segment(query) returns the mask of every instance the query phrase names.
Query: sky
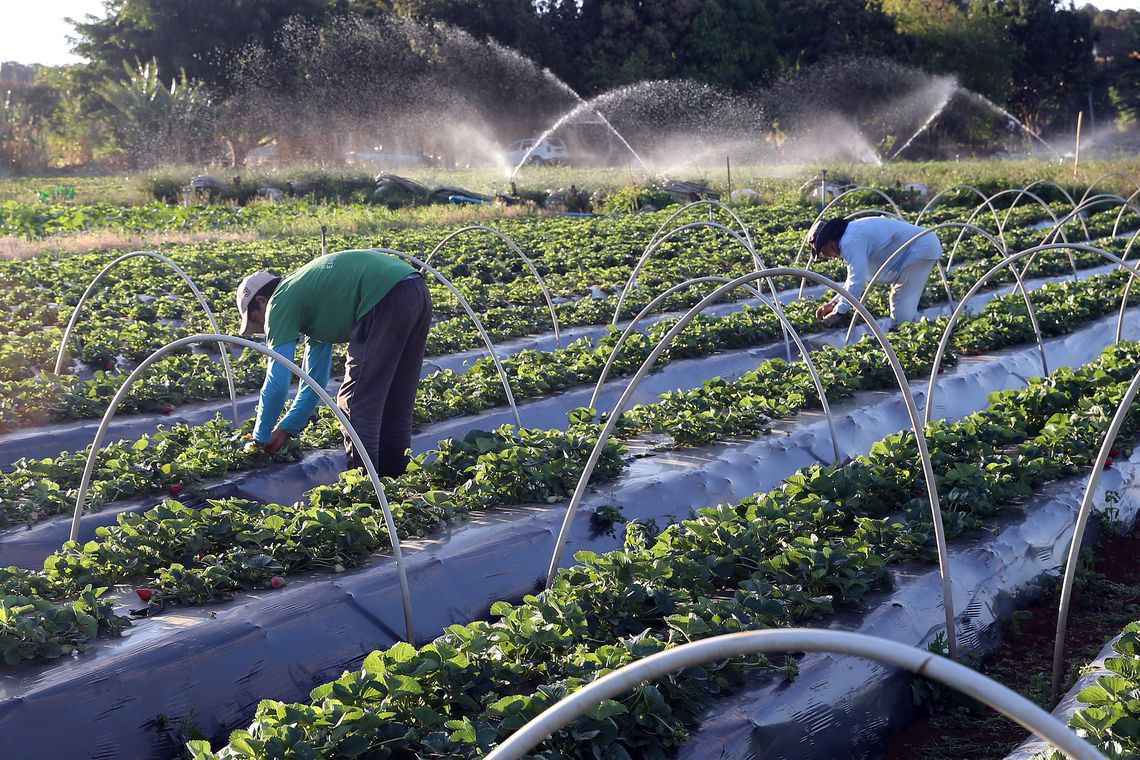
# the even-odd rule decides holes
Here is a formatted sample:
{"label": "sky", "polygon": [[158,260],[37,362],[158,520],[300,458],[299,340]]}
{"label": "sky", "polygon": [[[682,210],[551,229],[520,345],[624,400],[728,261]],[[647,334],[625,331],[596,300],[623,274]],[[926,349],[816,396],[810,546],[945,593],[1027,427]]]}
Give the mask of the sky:
{"label": "sky", "polygon": [[[63,64],[77,62],[78,58],[71,53],[67,37],[72,31],[65,18],[81,18],[88,14],[101,14],[105,0],[0,0],[5,21],[0,26],[0,61],[15,61],[23,63]],[[1140,10],[1140,0],[1096,0],[1092,3],[1101,9],[1116,9],[1131,8]],[[1084,5],[1083,0],[1078,0],[1078,5]]]}

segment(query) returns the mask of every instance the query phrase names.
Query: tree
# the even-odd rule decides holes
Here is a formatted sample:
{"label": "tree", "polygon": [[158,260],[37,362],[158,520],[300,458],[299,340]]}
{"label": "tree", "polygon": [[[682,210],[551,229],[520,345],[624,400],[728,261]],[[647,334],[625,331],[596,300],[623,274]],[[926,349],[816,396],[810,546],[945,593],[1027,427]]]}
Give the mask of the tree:
{"label": "tree", "polygon": [[962,86],[993,98],[1003,99],[1011,86],[1012,72],[1007,40],[1007,20],[999,15],[981,13],[971,6],[964,6],[955,0],[884,0],[882,9],[895,19],[897,31],[908,39],[906,60],[928,72],[955,76]]}
{"label": "tree", "polygon": [[157,63],[153,60],[134,68],[124,65],[125,78],[104,84],[100,93],[115,114],[114,129],[135,166],[147,167],[166,162],[182,163],[198,160],[209,154],[213,141],[213,111],[209,96],[202,84],[191,79],[184,72],[167,85],[161,80]]}
{"label": "tree", "polygon": [[1085,15],[1077,12],[1071,5],[1062,8],[1056,0],[975,0],[979,12],[1007,23],[1012,80],[1012,85],[1007,98],[1011,110],[1032,130],[1039,133],[1049,124],[1074,122],[1078,111],[1082,110],[1093,81],[1093,38],[1091,20]]}
{"label": "tree", "polygon": [[71,21],[76,31],[75,52],[91,61],[90,71],[101,79],[114,79],[125,65],[133,66],[142,61],[154,60],[161,71],[186,73],[187,77],[223,91],[230,86],[231,57],[251,42],[272,48],[285,21],[295,16],[318,21],[326,18],[340,7],[340,3],[329,0],[141,0],[105,0],[104,16]]}

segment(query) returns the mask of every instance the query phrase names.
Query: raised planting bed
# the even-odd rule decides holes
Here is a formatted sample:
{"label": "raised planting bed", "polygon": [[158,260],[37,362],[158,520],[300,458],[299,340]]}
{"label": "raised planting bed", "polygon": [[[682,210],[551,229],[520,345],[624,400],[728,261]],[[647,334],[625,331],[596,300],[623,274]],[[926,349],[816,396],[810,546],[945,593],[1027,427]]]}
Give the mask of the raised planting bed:
{"label": "raised planting bed", "polygon": [[[657,535],[643,525],[628,528],[624,551],[578,553],[577,564],[562,571],[546,594],[491,606],[492,621],[452,627],[432,644],[418,649],[401,644],[369,654],[358,669],[314,690],[309,703],[262,702],[249,731],[232,734],[225,757],[278,757],[305,745],[324,758],[371,751],[475,757],[583,681],[675,643],[740,630],[802,624],[841,613],[875,619],[881,590],[906,588],[908,577],[927,574],[910,562],[928,556],[930,539],[912,438],[893,435],[844,468],[813,467],[795,475],[783,488],[697,514]],[[1063,372],[1030,388],[1001,395],[990,409],[930,431],[930,443],[952,532],[984,527],[1000,527],[999,539],[1013,540],[1007,530],[1025,525],[1025,541],[1043,556],[1064,549],[1065,538],[1035,533],[1035,526],[1065,521],[1048,517],[1056,507],[1071,515],[1072,504],[1053,489],[1081,488],[1091,451],[1107,423],[1109,410],[1136,369],[1136,360],[1115,352],[1092,368]],[[762,662],[751,658],[681,672],[637,689],[553,737],[544,748],[568,756],[655,756],[681,747],[710,706],[728,709],[720,699],[774,675]],[[1131,460],[1107,485],[1126,495],[1116,507],[1122,516],[1136,509]],[[972,533],[957,545],[963,553],[993,540]],[[961,594],[993,572],[966,573]],[[1126,425],[1126,440],[1132,442],[1140,426],[1134,415]],[[195,743],[195,756],[210,757],[209,744]],[[919,597],[940,616],[928,588]],[[967,605],[964,622],[977,618]]]}
{"label": "raised planting bed", "polygon": [[[101,369],[126,369],[164,341],[204,328],[200,319],[184,313],[175,295],[172,302],[138,293],[140,278],[159,293],[177,286],[140,270],[121,273],[125,286],[118,291],[104,315],[93,314],[80,344],[87,363]],[[11,429],[53,419],[83,418],[97,415],[115,389],[117,374],[100,372],[85,381],[69,375],[59,379],[8,379],[0,372],[0,427]],[[673,241],[667,258],[652,259],[651,265],[667,264],[667,273],[655,275],[647,268],[628,305],[636,309],[655,293],[699,270],[738,274],[746,270],[744,250],[728,251],[729,260],[719,262],[701,247],[712,242],[720,248],[737,244],[706,229],[704,238]],[[165,359],[154,369],[158,375],[196,378],[191,388],[170,380],[131,390],[126,406],[142,411],[222,396],[226,386],[219,370],[203,355],[188,369],[186,356]],[[483,313],[484,321],[496,339],[519,337],[549,328],[549,317],[538,304],[543,300],[536,283],[529,283],[530,297],[517,294],[487,299],[488,282],[468,275],[460,284],[475,301],[480,292],[486,304],[514,303],[522,306],[489,307]],[[11,304],[0,301],[0,307],[22,313],[66,282],[83,281],[89,263],[76,257],[49,265],[39,261],[12,267]],[[44,329],[45,316],[37,312],[11,329],[0,349],[0,371],[10,362],[30,372],[47,361],[59,339],[57,328]],[[197,251],[178,260],[194,274],[204,277],[203,289],[225,321],[233,319],[230,295],[222,283],[233,277],[233,270],[218,271],[217,267],[231,262],[234,271],[252,265],[248,257],[239,260],[231,250],[219,257],[201,256]],[[443,354],[477,347],[481,341],[464,316],[437,322],[428,350]],[[608,323],[616,298],[583,299],[558,306],[564,328]],[[764,257],[771,262],[786,262],[799,244],[799,231],[791,230],[769,241]],[[236,361],[240,387],[251,391],[259,383],[257,359],[245,354]],[[994,255],[992,251],[967,245],[958,255],[957,262],[976,267]],[[674,294],[661,308],[674,309],[693,303],[700,296],[692,289]],[[818,268],[833,277],[842,276],[839,262],[822,262]],[[639,244],[622,243],[621,262],[637,253]],[[312,254],[298,255],[295,251],[285,255],[288,269]],[[165,314],[178,314],[178,328],[164,328],[155,321],[170,320]],[[484,263],[501,267],[503,262],[483,250]],[[600,278],[614,277],[615,267],[606,265],[599,273]],[[1055,264],[1034,269],[1041,274],[1061,271]],[[499,274],[513,281],[519,274],[509,268]],[[78,296],[70,293],[57,296],[64,303]],[[1108,212],[1101,227],[1112,228]],[[551,263],[547,274],[565,264]],[[1038,239],[1030,234],[1024,241],[1027,245]],[[1011,241],[1020,240],[1016,231],[1010,231]],[[136,335],[143,324],[150,333]],[[456,267],[467,267],[463,256]],[[272,259],[258,263],[274,267]],[[21,344],[33,339],[35,346]],[[447,309],[441,301],[438,312]]]}
{"label": "raised planting bed", "polygon": [[[790,368],[801,375],[795,383],[779,379],[786,366],[777,361],[757,377],[735,384],[722,382],[743,376],[766,353],[779,353],[783,347],[774,345],[762,350],[724,353],[706,359],[676,361],[642,383],[632,402],[653,402],[659,392],[671,388],[692,388],[690,392],[667,395],[666,400],[637,407],[629,413],[635,428],[669,434],[677,443],[707,443],[736,435],[753,436],[766,430],[767,420],[763,415],[751,424],[746,416],[734,421],[729,418],[736,412],[728,407],[722,415],[701,400],[708,392],[720,397],[720,405],[735,406],[738,397],[754,399],[756,393],[780,400],[765,404],[761,412],[785,417],[805,408],[818,408],[818,402],[802,368]],[[157,472],[159,460],[148,459],[165,444],[150,444],[137,451],[137,444],[119,444],[104,457],[120,464],[107,475],[113,480],[96,484],[122,494],[170,484],[180,489],[188,482],[197,496],[230,495],[236,491],[263,501],[291,503],[314,485],[334,481],[344,462],[340,452],[310,452],[296,466],[276,466],[259,473],[270,460],[264,456],[246,459],[235,449],[236,465],[222,456],[221,464],[195,464],[201,456],[215,456],[223,449],[234,446],[227,427],[216,421],[205,428],[210,434],[195,444],[179,443],[174,453],[191,457],[189,461],[159,473],[156,481],[146,474],[140,484],[133,472]],[[861,341],[833,353],[834,369],[824,374],[824,384],[832,401],[850,394],[853,388],[890,388],[894,382],[890,374],[882,374],[880,352],[873,343]],[[62,517],[27,530],[17,527],[0,533],[0,552],[6,564],[37,568],[45,555],[62,544],[69,532],[68,518]],[[82,459],[74,457],[51,467],[41,466],[37,475],[12,481],[5,489],[20,498],[50,498],[37,509],[70,509]],[[459,438],[477,429],[491,429],[513,419],[506,409],[438,424],[418,433],[412,444],[417,451],[431,451],[449,436]],[[579,389],[522,406],[523,418],[539,426],[565,427],[572,410],[588,402],[589,389]],[[930,354],[938,332],[933,325],[911,325],[895,336],[918,334],[926,337],[897,342],[905,364],[924,372],[921,357]],[[83,517],[79,541],[90,540],[98,527],[112,523],[121,511],[140,511],[150,504],[144,499],[112,507],[113,518],[96,512]],[[1051,323],[1055,332],[1082,323],[1082,314],[1073,310],[1067,294],[1096,284],[1056,286],[1047,302],[1063,307],[1068,322]],[[976,350],[1017,340],[1004,319],[1000,320],[1006,333],[998,339],[969,337],[974,325],[961,333],[963,348]],[[1081,332],[1080,340],[1093,354],[1106,345],[1113,333],[1103,319],[1089,333]],[[308,434],[309,445],[325,445],[338,438],[334,423],[327,420]],[[245,469],[252,470],[246,474],[230,473],[218,484],[198,483],[202,473]],[[626,381],[609,382],[600,404],[604,408],[612,405]],[[840,331],[816,336],[816,343],[841,343]],[[41,477],[54,478],[61,490],[44,493]],[[1037,374],[1029,365],[1018,365],[1019,378]],[[700,382],[709,375],[722,378],[705,387]],[[210,454],[192,454],[194,448]]]}
{"label": "raised planting bed", "polygon": [[[21,731],[16,742],[57,740],[25,733],[66,700],[84,704],[85,715],[73,711],[77,736],[114,736],[116,750],[136,756],[167,752],[170,733],[141,727],[136,713],[113,705],[147,704],[150,711],[167,716],[166,727],[188,722],[215,736],[261,696],[300,698],[311,687],[385,642],[393,642],[402,625],[392,566],[378,559],[361,570],[336,576],[293,580],[285,592],[239,596],[227,605],[165,614],[134,627],[125,639],[98,643],[86,656],[45,668],[20,668],[0,712],[0,731]],[[411,575],[419,636],[426,640],[447,625],[484,614],[496,599],[517,598],[534,590],[545,568],[560,510],[535,507],[490,513],[429,543],[410,543]],[[590,497],[590,507],[615,506],[627,517],[666,522],[687,515],[692,507],[738,499],[775,485],[795,468],[817,462],[820,448],[826,450],[825,426],[818,419],[791,425],[787,438],[726,445],[689,452],[684,469],[665,456],[635,462],[629,475]],[[942,380],[949,416],[984,406],[987,393],[1002,382],[1019,386],[1018,362],[1033,362],[1032,352],[1025,348],[994,360],[971,362]],[[901,404],[894,394],[880,394],[876,399],[861,398],[840,413],[854,447],[868,445],[874,428],[887,432],[904,426]],[[571,548],[606,552],[621,544],[584,510],[571,533]],[[1073,339],[1070,351],[1080,351],[1088,340]],[[93,682],[104,684],[97,695],[88,693]],[[79,728],[98,719],[99,725]]]}
{"label": "raised planting bed", "polygon": [[[1110,758],[1128,758],[1140,755],[1140,731],[1136,728],[1140,714],[1135,699],[1135,692],[1140,686],[1140,622],[1133,622],[1106,643],[1097,656],[1083,668],[1081,676],[1055,707],[1053,713]],[[1032,736],[1007,756],[1005,760],[1065,760],[1047,743]]]}
{"label": "raised planting bed", "polygon": [[[142,439],[114,444],[99,455],[101,464],[96,476],[95,504],[114,498],[128,498],[176,483],[184,485],[199,481],[202,477],[264,466],[267,458],[245,451],[239,433],[216,421],[196,428],[176,427],[155,437],[154,446]],[[0,526],[24,523],[69,510],[83,461],[82,454],[65,454],[53,459],[19,461],[12,472],[0,475]],[[1042,289],[1033,295],[1044,335],[1063,334],[1088,320],[1117,309],[1112,289],[1122,285],[1126,276],[1120,272]],[[966,353],[980,353],[1030,339],[1029,322],[1018,297],[1012,295],[985,307],[956,332],[952,346]],[[767,414],[786,416],[816,396],[813,388],[794,388],[776,379],[799,373],[806,380],[801,368],[790,368],[770,361],[758,368],[764,381],[744,386],[753,408],[759,395]],[[824,384],[832,399],[851,391],[848,375],[854,374],[855,388],[889,387],[894,381],[865,359],[867,349],[857,344],[836,354],[834,359],[851,356],[855,361],[841,360],[833,383],[825,371]],[[716,319],[692,324],[669,351],[678,356],[707,354],[722,340],[735,344],[751,341],[733,333],[734,324],[722,325]],[[535,404],[526,410],[528,422],[535,414],[544,419],[551,414],[560,426],[562,411],[586,402],[587,390],[580,389]],[[717,418],[709,416],[707,405],[694,407],[686,394],[672,394],[662,406],[668,420],[683,412],[716,431],[722,426]],[[328,414],[323,425],[312,427],[299,439],[302,448],[325,447],[340,439]],[[694,364],[693,378],[708,370],[730,374],[749,359],[737,353]],[[616,372],[629,372],[649,349],[649,342],[643,337],[623,351]],[[928,327],[908,326],[893,338],[904,358],[922,347],[907,342],[914,331],[935,340]],[[607,350],[599,348],[581,368],[570,373],[570,377],[595,378]],[[683,434],[676,425],[665,430],[683,443],[709,442],[708,434],[696,430]],[[473,423],[471,419],[460,419],[436,429],[440,435],[460,433]],[[508,420],[506,409],[479,417],[475,425],[486,427],[496,419]],[[500,392],[493,374],[485,373],[473,389],[490,385]],[[814,343],[838,341],[841,330],[818,336]],[[295,459],[300,455],[294,445],[276,459]],[[425,406],[441,411],[434,402],[434,389],[428,389]],[[648,418],[649,429],[660,427],[659,414]],[[690,379],[663,378],[683,388]],[[189,457],[196,461],[181,465],[171,457]],[[912,365],[920,370],[922,353],[917,354]],[[764,351],[775,354],[779,345],[770,343]],[[993,297],[997,291],[981,295],[979,303]],[[738,316],[750,322],[752,316],[742,312]],[[534,391],[554,383],[544,380]],[[675,370],[686,377],[688,367]],[[1131,300],[1140,301],[1140,288]],[[560,382],[568,382],[565,370]],[[690,413],[703,410],[696,418]]]}

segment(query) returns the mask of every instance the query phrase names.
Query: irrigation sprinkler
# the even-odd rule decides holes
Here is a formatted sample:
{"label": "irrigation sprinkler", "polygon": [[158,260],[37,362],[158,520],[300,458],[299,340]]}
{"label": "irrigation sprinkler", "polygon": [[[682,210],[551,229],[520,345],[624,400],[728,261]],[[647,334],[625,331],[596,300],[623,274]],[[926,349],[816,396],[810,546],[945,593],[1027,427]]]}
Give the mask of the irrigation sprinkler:
{"label": "irrigation sprinkler", "polygon": [[331,409],[346,434],[360,455],[381,507],[393,552],[401,589],[407,641],[414,644],[413,616],[410,593],[397,528],[376,469],[370,455],[349,419],[323,387],[298,365],[277,352],[261,344],[245,338],[216,333],[212,334],[199,334],[181,338],[165,345],[150,355],[131,372],[112,399],[98,427],[87,457],[78,491],[69,537],[70,541],[78,541],[80,523],[98,454],[102,446],[109,426],[118,408],[130,389],[143,375],[150,366],[167,355],[193,344],[216,342],[220,344],[229,344],[254,351],[285,367],[320,398],[322,402]]}
{"label": "irrigation sprinkler", "polygon": [[[955,222],[946,222],[922,231],[905,242],[889,256],[872,276],[864,290],[862,298],[866,298],[867,294],[883,272],[910,246],[919,239],[927,235],[932,235],[941,229],[958,228],[967,228],[974,233],[982,236],[996,248],[999,256],[1006,256],[1006,251],[995,237],[975,225]],[[1048,364],[1042,336],[1033,303],[1024,285],[1024,271],[1020,272],[1012,264],[1008,267],[1016,282],[1015,288],[1020,292],[1025,303],[1040,355],[1043,374],[1048,374]],[[939,271],[950,305],[954,307],[954,300],[943,268],[939,260]],[[849,342],[857,323],[857,319],[852,319],[844,339],[845,346]],[[929,422],[929,414],[925,419]]]}
{"label": "irrigation sprinkler", "polygon": [[[88,286],[77,303],[64,330],[54,367],[53,374],[60,376],[69,339],[84,305],[104,277],[120,263],[130,259],[143,257],[155,260],[167,266],[185,282],[202,308],[210,327],[214,333],[222,333],[206,299],[189,276],[175,261],[156,251],[135,251],[117,257],[101,269]],[[238,420],[235,379],[229,354],[223,343],[219,342],[218,346],[223,369],[226,376],[231,404],[232,421],[236,424]]]}
{"label": "irrigation sprinkler", "polygon": [[395,256],[404,260],[430,274],[453,294],[473,323],[480,334],[499,375],[508,402],[512,410],[517,426],[522,427],[521,419],[510,385],[508,377],[496,353],[491,339],[482,322],[472,308],[467,300],[450,279],[421,259],[393,249],[381,248],[375,248],[370,250]]}
{"label": "irrigation sprinkler", "polygon": [[[839,463],[841,456],[829,403],[818,372],[808,350],[798,332],[786,317],[783,312],[751,285],[745,285],[741,287],[750,293],[765,306],[772,310],[786,334],[790,334],[812,378],[821,402],[821,407],[826,416],[834,452],[834,462]],[[663,301],[675,292],[706,282],[730,283],[730,278],[722,276],[706,276],[691,279],[670,288],[657,296],[636,315],[619,337],[604,366],[592,393],[588,406],[595,409],[603,386],[615,361],[626,341],[636,328],[637,324]]]}
{"label": "irrigation sprinkler", "polygon": [[998,272],[1023,258],[1034,255],[1038,252],[1046,250],[1063,249],[1092,253],[1102,256],[1111,263],[1115,263],[1135,274],[1140,276],[1140,270],[1110,252],[1087,244],[1069,243],[1051,243],[1033,247],[1007,256],[980,277],[955,308],[941,337],[934,359],[928,384],[925,407],[924,419],[928,421],[932,418],[936,382],[951,335],[966,305],[981,288]]}
{"label": "irrigation sprinkler", "polygon": [[[635,286],[638,274],[651,256],[666,242],[673,237],[689,230],[705,228],[720,231],[743,247],[752,259],[754,270],[759,271],[765,268],[765,263],[758,254],[750,239],[737,234],[734,230],[721,223],[709,220],[692,222],[672,229],[662,235],[656,234],[637,261],[625,285],[620,292],[617,305],[610,324],[615,327],[619,324],[622,307],[630,289]],[[767,284],[777,309],[781,308],[778,294],[774,281],[768,278]],[[789,335],[784,331],[785,353],[791,362],[791,346]],[[740,219],[733,214],[734,219]]]}
{"label": "irrigation sprinkler", "polygon": [[1092,470],[1081,500],[1066,561],[1061,592],[1053,657],[1051,686],[1054,699],[1059,697],[1063,677],[1066,633],[1072,593],[1084,535],[1092,508],[1094,496],[1107,460],[1114,446],[1124,421],[1140,389],[1140,372],[1136,372],[1124,396],[1117,407],[1093,464]]}
{"label": "irrigation sprinkler", "polygon": [[942,198],[952,192],[963,190],[971,192],[981,200],[981,204],[988,206],[993,217],[998,236],[1001,240],[1003,249],[1008,247],[1004,237],[1003,226],[996,209],[990,201],[988,196],[975,186],[967,184],[959,184],[938,192],[930,199],[917,216],[915,226],[921,226],[921,222],[926,213]]}
{"label": "irrigation sprinkler", "polygon": [[433,256],[447,246],[452,240],[464,235],[475,232],[487,233],[497,238],[506,245],[511,252],[522,260],[537,281],[544,297],[551,316],[556,347],[560,346],[560,327],[556,311],[551,294],[545,280],[538,271],[532,259],[528,257],[511,237],[500,231],[485,225],[471,225],[452,232],[440,241],[422,261],[426,264],[430,264]]}
{"label": "irrigation sprinkler", "polygon": [[619,697],[640,685],[684,669],[747,655],[778,653],[828,653],[858,657],[886,664],[941,683],[984,703],[1077,760],[1105,760],[1102,754],[1072,731],[1057,718],[1015,692],[974,670],[933,653],[892,640],[850,632],[818,629],[791,628],[752,631],[720,635],[670,648],[612,671],[565,697],[524,725],[486,756],[486,760],[516,760],[603,701]]}
{"label": "irrigation sprinkler", "polygon": [[871,331],[883,349],[899,387],[916,440],[930,504],[938,555],[949,650],[952,657],[956,657],[957,647],[955,620],[948,555],[936,482],[922,424],[902,366],[887,337],[861,302],[842,286],[816,272],[790,267],[777,267],[743,275],[720,286],[687,311],[658,343],[643,362],[610,412],[597,441],[590,454],[568,505],[553,550],[546,579],[547,589],[551,585],[559,566],[571,526],[603,448],[615,429],[619,419],[634,391],[655,364],[661,354],[696,316],[726,293],[757,280],[786,276],[807,278],[834,291],[866,320]]}

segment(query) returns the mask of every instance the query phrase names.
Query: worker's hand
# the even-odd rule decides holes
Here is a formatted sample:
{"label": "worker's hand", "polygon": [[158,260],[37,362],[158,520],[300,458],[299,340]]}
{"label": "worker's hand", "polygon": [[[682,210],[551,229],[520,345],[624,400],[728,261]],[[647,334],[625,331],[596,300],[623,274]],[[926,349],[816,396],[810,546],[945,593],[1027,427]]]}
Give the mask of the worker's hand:
{"label": "worker's hand", "polygon": [[840,323],[842,315],[833,309],[821,321],[825,327],[834,327]]}
{"label": "worker's hand", "polygon": [[290,433],[280,428],[274,430],[269,441],[263,447],[266,452],[271,455],[276,453],[287,444],[291,437]]}
{"label": "worker's hand", "polygon": [[836,304],[832,302],[827,302],[820,306],[816,311],[816,319],[822,321],[826,321],[834,312],[836,308]]}

